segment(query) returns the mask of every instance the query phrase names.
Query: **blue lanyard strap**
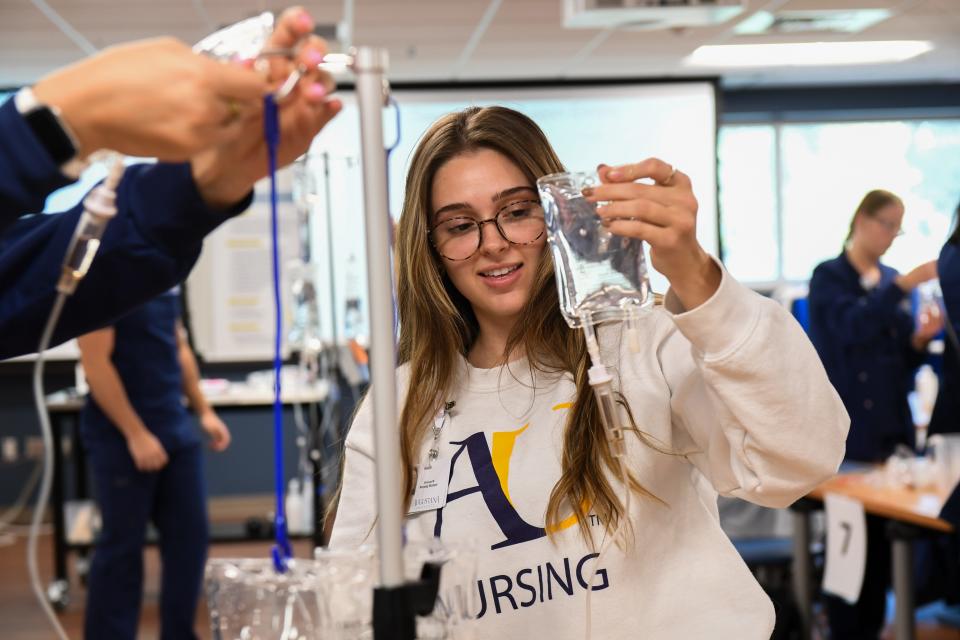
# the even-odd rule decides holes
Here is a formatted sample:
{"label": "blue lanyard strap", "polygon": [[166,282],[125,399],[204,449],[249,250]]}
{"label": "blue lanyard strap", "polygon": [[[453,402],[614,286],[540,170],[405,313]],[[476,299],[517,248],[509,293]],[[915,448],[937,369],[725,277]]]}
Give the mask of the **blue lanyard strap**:
{"label": "blue lanyard strap", "polygon": [[283,421],[281,396],[281,355],[282,311],[280,287],[278,232],[278,199],[276,174],[277,170],[277,151],[280,139],[278,108],[272,94],[268,94],[264,100],[264,132],[268,155],[269,174],[271,183],[270,195],[272,260],[273,287],[275,315],[274,358],[274,400],[273,407],[274,429],[274,455],[276,506],[275,514],[275,544],[271,551],[275,569],[281,573],[286,571],[288,562],[293,555],[288,538],[287,524],[284,509]]}

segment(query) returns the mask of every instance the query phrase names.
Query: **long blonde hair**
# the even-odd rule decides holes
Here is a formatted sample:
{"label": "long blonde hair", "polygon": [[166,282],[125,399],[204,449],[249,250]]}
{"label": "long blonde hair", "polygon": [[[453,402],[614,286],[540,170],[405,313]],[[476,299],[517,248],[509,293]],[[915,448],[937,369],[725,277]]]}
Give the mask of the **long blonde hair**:
{"label": "long blonde hair", "polygon": [[[469,302],[452,284],[428,238],[432,186],[437,171],[453,157],[483,149],[494,150],[509,159],[523,172],[532,187],[540,176],[565,170],[540,128],[527,116],[504,107],[474,107],[442,117],[423,135],[413,156],[407,177],[404,203],[397,234],[398,296],[400,323],[399,361],[409,364],[409,386],[400,419],[404,496],[411,496],[416,457],[432,417],[452,390],[461,357],[466,357],[480,330]],[[509,337],[505,354],[524,353],[534,371],[571,373],[576,385],[576,398],[565,424],[561,476],[551,493],[546,512],[546,531],[555,531],[568,509],[573,509],[585,540],[591,543],[586,509],[591,509],[611,533],[615,531],[624,507],[607,478],[608,471],[616,476],[619,468],[608,446],[595,397],[587,381],[588,355],[582,334],[569,328],[560,314],[552,260],[541,259],[529,299]],[[629,481],[631,490],[650,496],[631,474]]]}

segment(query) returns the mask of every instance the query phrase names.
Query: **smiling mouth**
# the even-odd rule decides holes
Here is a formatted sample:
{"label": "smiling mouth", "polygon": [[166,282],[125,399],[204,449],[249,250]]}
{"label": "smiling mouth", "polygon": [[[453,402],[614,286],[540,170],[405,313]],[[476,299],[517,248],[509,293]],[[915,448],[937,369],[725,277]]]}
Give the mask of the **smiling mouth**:
{"label": "smiling mouth", "polygon": [[483,277],[492,278],[497,278],[506,276],[516,271],[523,266],[519,264],[512,267],[505,267],[482,272],[478,273]]}

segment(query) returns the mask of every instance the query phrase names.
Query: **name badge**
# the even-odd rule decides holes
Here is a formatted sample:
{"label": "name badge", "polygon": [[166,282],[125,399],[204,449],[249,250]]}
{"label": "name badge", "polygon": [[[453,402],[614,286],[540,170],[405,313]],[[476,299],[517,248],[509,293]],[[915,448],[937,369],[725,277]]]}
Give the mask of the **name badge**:
{"label": "name badge", "polygon": [[448,457],[438,457],[421,466],[418,471],[414,493],[410,503],[408,515],[442,508],[446,504],[451,462]]}

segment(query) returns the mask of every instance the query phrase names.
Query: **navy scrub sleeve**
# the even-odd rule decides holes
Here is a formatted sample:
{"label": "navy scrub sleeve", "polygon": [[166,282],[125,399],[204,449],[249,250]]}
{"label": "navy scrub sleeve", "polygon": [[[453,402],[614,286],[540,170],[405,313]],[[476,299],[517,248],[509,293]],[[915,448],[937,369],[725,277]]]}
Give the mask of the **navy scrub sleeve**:
{"label": "navy scrub sleeve", "polygon": [[[253,192],[234,206],[221,211],[211,209],[204,202],[194,182],[189,164],[157,163],[128,166],[118,189],[117,216],[109,225],[90,271],[67,302],[50,346],[108,325],[126,312],[168,290],[186,278],[200,254],[203,237],[225,221],[249,208]],[[12,98],[0,106],[0,309],[0,359],[34,352],[55,297],[55,288],[66,249],[82,210],[82,204],[60,214],[23,216],[42,211],[46,197],[54,190],[69,184],[15,108]]]}
{"label": "navy scrub sleeve", "polygon": [[[948,332],[944,339],[946,343],[943,364],[943,374],[937,399],[929,426],[929,434],[960,432],[960,352]],[[951,323],[955,335],[960,336],[960,246],[948,243],[943,247],[938,260],[938,272],[947,318]]]}

